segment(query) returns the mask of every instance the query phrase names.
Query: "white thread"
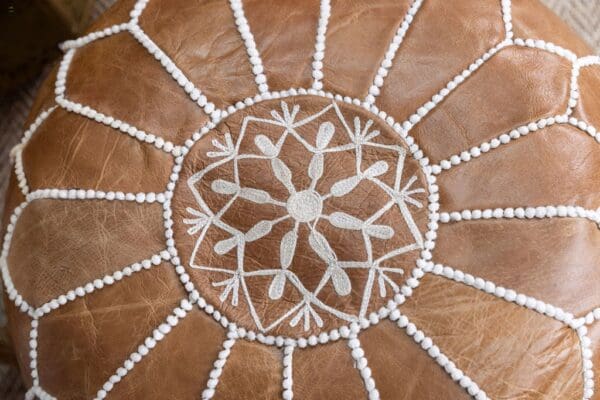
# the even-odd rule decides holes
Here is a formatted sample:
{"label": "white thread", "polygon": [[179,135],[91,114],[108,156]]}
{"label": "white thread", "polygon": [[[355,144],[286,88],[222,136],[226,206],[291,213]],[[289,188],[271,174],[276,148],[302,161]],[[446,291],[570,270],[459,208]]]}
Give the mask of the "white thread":
{"label": "white thread", "polygon": [[87,295],[103,288],[106,286],[110,286],[123,279],[143,270],[148,270],[155,266],[159,265],[164,261],[170,260],[170,253],[165,250],[139,262],[134,263],[123,268],[111,274],[84,284],[62,294],[40,306],[33,311],[36,318],[40,318],[67,303],[83,297]]}
{"label": "white thread", "polygon": [[26,198],[28,202],[41,199],[79,200],[100,200],[117,201],[136,202],[140,204],[147,203],[165,203],[168,194],[150,192],[126,193],[119,191],[115,192],[111,191],[100,191],[89,189],[70,189],[48,188],[46,189],[39,189],[27,194]]}
{"label": "white thread", "polygon": [[535,298],[498,285],[491,281],[483,279],[453,268],[439,264],[431,264],[426,267],[426,272],[458,282],[482,291],[486,293],[534,311],[552,318],[573,328],[577,325],[577,321],[574,317],[572,313],[567,312],[561,308],[544,302]]}
{"label": "white thread", "polygon": [[209,379],[207,383],[207,388],[202,393],[202,400],[208,400],[213,398],[217,386],[224,367],[231,352],[231,350],[238,338],[237,332],[231,329],[228,333],[227,338],[222,344],[223,349],[219,353],[217,359],[214,363],[213,368],[209,374]]}
{"label": "white thread", "polygon": [[283,365],[283,375],[282,386],[283,390],[282,394],[283,400],[293,400],[293,358],[294,345],[286,345],[283,350],[283,357],[282,361]]}
{"label": "white thread", "polygon": [[184,298],[180,303],[166,319],[156,328],[153,331],[125,361],[122,366],[118,368],[114,374],[107,380],[97,392],[95,400],[100,400],[106,398],[109,392],[138,364],[144,357],[148,355],[153,348],[170,333],[175,326],[182,320],[193,307],[189,300]]}
{"label": "white thread", "polygon": [[565,115],[559,115],[547,118],[543,118],[537,121],[526,124],[511,130],[495,138],[490,141],[486,141],[479,145],[443,160],[438,164],[430,166],[432,174],[437,175],[444,171],[479,157],[483,154],[491,151],[529,134],[555,125],[570,125],[582,131],[600,143],[600,132],[593,126],[577,119],[573,117],[568,117]]}
{"label": "white thread", "polygon": [[569,96],[567,110],[565,114],[569,116],[572,115],[574,110],[578,103],[580,96],[578,79],[580,74],[580,66],[579,62],[574,62],[572,68],[571,74],[570,89],[570,94]]}
{"label": "white thread", "polygon": [[505,28],[506,39],[511,39],[514,37],[512,19],[512,0],[502,0],[501,2],[502,12],[502,16]]}
{"label": "white thread", "polygon": [[246,48],[255,78],[255,81],[258,87],[260,93],[267,93],[269,90],[263,64],[255,43],[254,37],[251,31],[244,13],[242,0],[230,0],[230,5],[235,19],[235,23],[241,36]]}
{"label": "white thread", "polygon": [[576,62],[578,58],[575,53],[570,50],[566,49],[551,42],[548,42],[543,40],[516,38],[513,44],[519,47],[533,48],[543,50],[553,54],[557,55],[566,59],[572,63]]}
{"label": "white thread", "polygon": [[577,206],[557,205],[555,206],[551,205],[549,206],[525,207],[486,209],[482,210],[476,209],[451,212],[441,212],[439,222],[444,223],[474,220],[489,219],[533,219],[556,218],[582,218],[587,219],[597,224],[600,224],[600,213],[596,210],[592,210]]}
{"label": "white thread", "polygon": [[435,344],[430,337],[428,337],[411,322],[406,316],[401,314],[399,310],[395,308],[390,315],[390,320],[394,322],[410,336],[415,342],[419,344],[421,348],[443,368],[453,381],[457,382],[462,387],[476,400],[489,400],[486,393],[453,362],[445,355],[441,351]]}
{"label": "white thread", "polygon": [[[380,394],[376,387],[376,384],[372,376],[372,372],[368,365],[368,361],[362,348],[356,333],[352,333],[348,340],[348,345],[351,350],[351,355],[354,360],[354,366],[359,371],[367,392],[369,400],[376,400],[380,399]],[[351,330],[354,331],[354,330],[351,326]]]}
{"label": "white thread", "polygon": [[130,19],[131,17],[130,23],[133,24],[138,24],[139,20],[149,1],[150,0],[137,0],[133,8],[130,12]]}
{"label": "white thread", "polygon": [[325,51],[327,27],[331,12],[330,0],[321,0],[320,5],[320,15],[318,23],[316,40],[312,66],[312,74],[313,80],[312,89],[319,90],[323,88],[322,80],[324,75],[322,70]]}
{"label": "white thread", "polygon": [[391,41],[372,84],[369,90],[369,94],[366,96],[365,101],[368,106],[375,102],[375,98],[380,94],[380,91],[383,86],[385,78],[388,74],[398,50],[402,44],[405,36],[424,0],[414,0],[407,12],[395,35]]}
{"label": "white thread", "polygon": [[39,382],[38,365],[37,361],[38,355],[37,351],[38,345],[38,332],[39,322],[37,318],[33,318],[31,321],[31,328],[29,338],[29,350],[30,366],[32,382],[34,387],[39,386]]}
{"label": "white thread", "polygon": [[140,26],[136,24],[132,24],[129,28],[130,32],[139,43],[154,57],[171,76],[175,81],[197,105],[201,107],[205,113],[213,119],[218,119],[223,111],[216,108],[214,103],[208,101],[206,97],[185,75],[165,52],[144,32]]}
{"label": "white thread", "polygon": [[592,324],[596,321],[600,321],[600,307],[598,307],[588,313],[584,318],[587,325],[591,325]]}
{"label": "white thread", "polygon": [[588,330],[586,326],[581,326],[576,329],[580,342],[581,353],[582,357],[582,368],[583,370],[582,375],[584,383],[584,387],[583,400],[590,400],[594,395],[594,386],[595,384],[594,379],[593,360],[592,362],[593,354],[591,346],[591,341],[587,334]]}
{"label": "white thread", "polygon": [[96,40],[111,36],[118,33],[128,29],[129,27],[129,23],[123,23],[119,24],[116,24],[99,31],[92,32],[86,35],[73,40],[68,40],[58,45],[62,51],[65,51],[82,47]]}

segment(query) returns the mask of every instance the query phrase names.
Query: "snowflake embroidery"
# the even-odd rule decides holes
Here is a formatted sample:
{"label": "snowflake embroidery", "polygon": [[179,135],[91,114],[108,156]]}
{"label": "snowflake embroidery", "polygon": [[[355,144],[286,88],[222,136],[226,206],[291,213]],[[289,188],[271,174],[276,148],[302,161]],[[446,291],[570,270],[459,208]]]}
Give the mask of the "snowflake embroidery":
{"label": "snowflake embroidery", "polygon": [[[400,146],[384,144],[372,141],[380,135],[380,131],[371,129],[374,121],[369,120],[363,125],[359,117],[355,117],[352,130],[336,103],[332,103],[315,114],[296,122],[300,109],[297,104],[290,110],[286,102],[281,102],[281,112],[271,110],[272,120],[249,116],[245,117],[236,144],[229,133],[225,133],[223,141],[212,140],[215,150],[205,153],[208,157],[216,160],[188,179],[188,184],[201,210],[187,208],[190,217],[183,220],[189,227],[187,233],[198,237],[189,263],[192,268],[221,273],[227,275],[226,279],[212,283],[213,287],[221,289],[220,302],[230,301],[232,306],[238,306],[241,290],[258,329],[265,333],[287,319],[292,328],[303,322],[304,331],[309,330],[312,320],[320,329],[324,324],[319,312],[328,312],[345,321],[354,321],[365,317],[376,280],[381,298],[387,296],[389,287],[395,294],[400,288],[388,274],[403,274],[402,268],[382,266],[383,261],[423,247],[423,238],[408,207],[422,208],[423,204],[413,196],[425,192],[424,188],[413,188],[418,177],[412,175],[405,184],[401,182],[407,150]],[[268,296],[269,300],[276,301],[282,298],[287,285],[292,285],[302,296],[302,300],[268,326],[264,326],[248,292],[246,279],[258,276],[269,277]],[[342,211],[324,213],[324,205],[331,199],[340,199],[354,191],[364,181],[369,181],[381,189],[388,199],[385,205],[367,218],[360,218]],[[275,227],[285,221],[292,221],[291,229],[284,234],[278,243],[279,264],[263,270],[245,271],[244,254],[247,245],[270,235]],[[308,231],[308,245],[325,266],[324,272],[315,290],[310,291],[290,268],[297,254],[299,230],[303,225]],[[286,189],[286,198],[280,199],[265,190],[241,185],[239,161],[246,159],[266,160],[276,181]],[[341,231],[354,231],[362,237],[367,256],[365,261],[340,261],[335,249],[318,226],[319,221],[325,221]],[[368,274],[359,313],[353,314],[332,307],[318,298],[319,293],[329,282],[338,296],[350,296],[353,291],[353,283],[347,272],[356,268],[366,269]],[[224,221],[223,215],[239,198],[258,206],[266,205],[282,210],[282,215],[276,218],[260,220],[244,232]],[[376,258],[373,253],[371,240],[389,241],[396,233],[393,226],[376,222],[393,207],[398,208],[414,241]],[[216,255],[224,255],[236,250],[237,269],[230,269],[198,263],[197,253],[211,224],[227,233],[228,237],[215,243],[212,249]],[[325,156],[340,152],[353,152],[355,156],[355,173],[333,183],[328,191],[318,190],[319,182],[325,174]],[[305,173],[310,181],[305,187],[296,187],[291,169],[282,156],[282,148],[287,141],[295,139],[309,152],[311,158]],[[208,183],[211,192],[229,199],[220,210],[211,210],[197,184],[211,171],[227,163],[233,163],[235,180],[217,178]],[[346,144],[332,145],[332,140],[337,133],[336,126],[329,119],[318,124],[315,143],[311,144],[297,132],[298,128],[318,119],[327,113],[332,114],[341,124],[349,140]],[[242,141],[248,133],[249,122],[265,123],[282,128],[281,136],[273,140],[262,134],[256,134],[253,138],[254,153],[244,153],[240,151]],[[395,153],[395,166],[382,159],[364,166],[363,149],[367,146]],[[387,185],[380,177],[393,169],[395,173],[394,185]]]}

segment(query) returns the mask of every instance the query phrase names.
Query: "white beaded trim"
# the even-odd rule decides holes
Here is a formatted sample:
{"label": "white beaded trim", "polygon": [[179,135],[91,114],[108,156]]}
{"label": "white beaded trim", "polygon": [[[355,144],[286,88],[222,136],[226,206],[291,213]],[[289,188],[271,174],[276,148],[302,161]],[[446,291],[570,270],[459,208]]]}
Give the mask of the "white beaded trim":
{"label": "white beaded trim", "polygon": [[588,328],[585,326],[581,326],[576,329],[579,338],[581,350],[584,387],[583,400],[590,400],[594,395],[594,385],[595,387],[593,364],[592,357],[593,359],[593,352],[591,346],[591,339],[587,336]]}
{"label": "white beaded trim", "polygon": [[572,63],[575,63],[578,59],[574,52],[571,51],[553,43],[538,39],[531,39],[515,38],[513,42],[514,45],[520,47],[532,48],[546,51],[553,54],[557,55],[566,59]]}
{"label": "white beaded trim", "polygon": [[58,106],[52,106],[39,114],[34,121],[25,132],[20,143],[11,150],[11,158],[14,158],[14,162],[15,174],[17,179],[17,183],[23,195],[27,195],[30,189],[29,188],[24,169],[22,157],[23,151],[26,145],[40,126]]}
{"label": "white beaded trim", "polygon": [[244,13],[242,0],[230,0],[230,5],[235,19],[235,23],[241,36],[246,48],[255,78],[255,81],[258,87],[259,92],[263,94],[269,92],[266,75],[264,73],[264,67],[253,36]]}
{"label": "white beaded trim", "polygon": [[580,96],[579,89],[579,85],[578,81],[580,73],[580,65],[579,60],[577,62],[573,63],[571,75],[570,88],[570,97],[569,95],[567,110],[565,114],[569,116],[572,115],[574,110],[578,103]]}
{"label": "white beaded trim", "polygon": [[502,12],[502,16],[505,28],[506,39],[511,39],[514,37],[512,19],[512,0],[502,0],[501,3]]}
{"label": "white beaded trim", "polygon": [[313,83],[312,88],[316,90],[321,90],[323,86],[322,80],[324,76],[322,72],[325,48],[327,27],[331,12],[330,0],[321,0],[320,5],[320,15],[318,23],[317,33],[315,47],[315,52],[313,57],[312,70]]}
{"label": "white beaded trim", "polygon": [[561,308],[542,301],[535,298],[498,285],[491,281],[483,279],[442,264],[428,264],[425,271],[441,277],[461,283],[507,301],[537,312],[552,318],[573,328],[578,325],[578,321],[572,313],[567,312]]}
{"label": "white beaded trim", "polygon": [[55,397],[49,394],[43,390],[40,386],[36,386],[34,385],[26,392],[25,397],[26,400],[32,400],[36,398],[36,397],[41,400],[57,400]]}
{"label": "white beaded trim", "polygon": [[93,32],[79,38],[72,40],[68,40],[60,44],[59,46],[62,51],[65,51],[82,47],[94,41],[116,34],[125,30],[129,29],[129,23],[122,23],[113,25],[102,30]]}
{"label": "white beaded trim", "polygon": [[138,24],[131,24],[129,31],[140,44],[153,56],[172,77],[175,81],[188,95],[195,103],[203,109],[203,111],[213,119],[217,119],[223,110],[217,110],[214,103],[208,101],[205,95],[195,86],[166,54],[142,29]]}
{"label": "white beaded trim", "polygon": [[147,337],[142,344],[139,345],[136,351],[134,351],[116,371],[103,385],[96,395],[95,400],[101,400],[107,397],[108,393],[141,361],[160,341],[164,339],[181,320],[194,308],[188,299],[183,299],[180,303],[166,319],[163,323],[153,330],[152,334]]}
{"label": "white beaded trim", "polygon": [[600,307],[598,307],[591,311],[584,317],[586,325],[590,325],[597,321],[600,321]]}
{"label": "white beaded trim", "polygon": [[520,126],[505,133],[489,141],[484,142],[478,146],[475,146],[458,154],[453,155],[447,159],[443,160],[438,164],[431,166],[431,171],[433,175],[438,175],[445,170],[449,170],[456,166],[469,161],[495,149],[527,135],[554,125],[570,125],[586,133],[595,140],[600,143],[600,133],[595,127],[573,117],[569,117],[565,115],[557,115],[557,116],[546,118]]}
{"label": "white beaded trim", "polygon": [[[428,182],[429,202],[428,231],[425,235],[424,250],[421,251],[421,256],[411,274],[400,290],[386,307],[382,307],[377,313],[373,312],[368,319],[361,320],[358,329],[366,329],[388,315],[390,309],[403,303],[408,296],[412,295],[413,291],[419,284],[419,280],[423,275],[422,266],[432,257],[431,252],[435,246],[436,231],[438,227],[439,212],[439,191],[435,177],[428,172],[428,161],[413,140],[394,119],[373,105],[367,105],[361,100],[312,89],[301,88],[263,94],[259,94],[236,103],[233,109],[228,115],[263,101],[274,99],[283,99],[293,96],[317,96],[362,107],[375,114],[405,139],[413,156],[423,167]],[[165,232],[167,248],[172,256],[171,260],[182,283],[190,295],[190,299],[195,302],[218,322],[225,327],[232,329],[236,326],[204,299],[196,289],[179,258],[174,239],[172,214],[170,200],[164,202]],[[344,337],[348,338],[349,326],[343,326],[317,336],[294,338],[268,335],[244,330],[238,332],[240,338],[251,340],[257,340],[261,343],[280,347],[285,344],[294,345],[299,347],[314,346]],[[179,175],[185,157],[193,145],[218,124],[221,120],[216,120],[208,123],[198,132],[185,142],[180,155],[175,158],[175,164],[167,188],[166,196],[170,199],[179,179]]]}
{"label": "white beaded trim", "polygon": [[282,361],[283,365],[282,380],[282,389],[283,387],[282,396],[283,400],[293,400],[293,353],[295,346],[291,345],[288,345],[283,348],[283,356]]}
{"label": "white beaded trim", "polygon": [[408,318],[400,313],[398,309],[391,311],[390,320],[397,323],[398,327],[406,331],[407,334],[426,351],[428,355],[432,358],[445,370],[452,380],[456,382],[462,387],[476,400],[489,400],[486,393],[453,362],[445,355],[441,351],[434,343],[431,338],[426,336],[423,331],[419,330],[414,323],[410,322]]}
{"label": "white beaded trim", "polygon": [[30,363],[30,367],[33,386],[39,386],[39,377],[37,365],[37,360],[38,352],[37,354],[38,342],[38,334],[39,322],[37,318],[33,318],[31,321],[31,325],[29,345],[30,352],[29,353]]}
{"label": "white beaded trim", "polygon": [[202,393],[202,399],[207,400],[212,399],[215,394],[215,391],[224,367],[231,352],[231,350],[238,338],[237,332],[234,330],[230,330],[227,335],[227,339],[223,342],[222,349],[219,353],[217,358],[214,363],[213,368],[209,374],[209,379],[207,383],[207,388]]}
{"label": "white beaded trim", "polygon": [[351,334],[348,340],[348,345],[351,350],[351,355],[354,361],[354,366],[359,372],[364,383],[368,396],[368,400],[377,400],[381,398],[378,390],[377,390],[375,381],[372,376],[372,372],[368,365],[368,361],[362,348],[359,340],[356,334]]}
{"label": "white beaded trim", "polygon": [[147,203],[164,203],[170,194],[150,192],[126,193],[119,191],[115,192],[111,191],[100,191],[89,189],[66,189],[53,188],[49,189],[39,189],[27,194],[26,198],[28,202],[40,199],[80,200],[100,200],[117,201],[136,202],[140,204]]}
{"label": "white beaded trim", "polygon": [[123,279],[143,270],[148,270],[159,265],[164,261],[170,260],[170,254],[165,250],[139,262],[134,263],[123,268],[109,275],[99,278],[68,291],[64,294],[58,296],[42,305],[33,311],[34,317],[40,318],[63,305],[101,289],[107,286],[110,286]]}
{"label": "white beaded trim", "polygon": [[395,35],[391,41],[372,84],[369,90],[369,94],[366,96],[365,101],[369,105],[374,103],[376,98],[380,93],[380,91],[383,86],[385,78],[388,74],[398,50],[402,44],[405,36],[421,6],[424,0],[414,0],[407,12]]}
{"label": "white beaded trim", "polygon": [[556,205],[558,206],[549,205],[549,206],[502,208],[478,210],[479,209],[458,211],[452,212],[441,212],[439,223],[445,223],[474,220],[489,219],[532,219],[557,218],[582,218],[587,219],[597,224],[600,224],[600,214],[598,210],[590,210],[578,206]]}

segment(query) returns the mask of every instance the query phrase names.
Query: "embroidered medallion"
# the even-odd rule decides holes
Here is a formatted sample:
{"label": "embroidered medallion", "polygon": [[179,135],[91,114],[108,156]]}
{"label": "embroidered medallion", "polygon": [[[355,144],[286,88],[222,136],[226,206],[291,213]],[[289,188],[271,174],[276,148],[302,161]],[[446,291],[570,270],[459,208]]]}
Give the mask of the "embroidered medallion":
{"label": "embroidered medallion", "polygon": [[400,136],[376,116],[361,108],[320,97],[299,97],[262,102],[231,115],[197,141],[186,156],[173,200],[175,237],[179,254],[199,292],[232,321],[247,329],[293,336],[314,334],[367,318],[397,293],[413,268],[423,246],[427,220],[427,196],[425,175]]}

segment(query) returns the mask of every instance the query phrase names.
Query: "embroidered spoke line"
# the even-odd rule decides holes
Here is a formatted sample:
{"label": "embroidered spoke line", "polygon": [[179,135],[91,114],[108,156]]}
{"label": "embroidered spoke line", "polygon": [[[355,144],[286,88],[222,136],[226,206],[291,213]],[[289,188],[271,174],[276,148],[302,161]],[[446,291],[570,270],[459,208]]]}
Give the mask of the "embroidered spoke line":
{"label": "embroidered spoke line", "polygon": [[391,41],[372,84],[365,99],[366,106],[370,106],[374,103],[376,98],[380,93],[382,87],[383,87],[385,78],[388,74],[393,64],[397,52],[401,46],[406,35],[424,0],[414,0],[408,10],[395,35]]}
{"label": "embroidered spoke line", "polygon": [[390,314],[389,318],[393,322],[418,344],[423,350],[427,352],[428,356],[435,360],[439,364],[453,381],[457,383],[463,388],[476,400],[490,400],[486,393],[452,361],[440,349],[433,341],[430,337],[426,336],[424,332],[421,330],[396,308]]}
{"label": "embroidered spoke line", "polygon": [[[210,225],[214,224],[232,236],[224,242],[229,242],[228,247],[237,246],[238,266],[235,271],[226,271],[232,277],[212,285],[216,287],[224,287],[220,297],[223,302],[231,293],[233,305],[237,305],[240,284],[256,326],[262,331],[268,331],[300,308],[305,316],[312,315],[318,325],[322,322],[309,305],[314,304],[346,321],[355,321],[356,318],[335,310],[315,298],[331,276],[331,271],[327,270],[314,293],[307,291],[296,275],[290,271],[274,270],[261,273],[261,275],[281,276],[289,280],[301,293],[304,299],[275,322],[265,329],[262,324],[247,290],[245,277],[258,275],[244,273],[243,266],[246,232],[240,232],[219,219],[238,197],[261,194],[260,202],[280,206],[285,203],[273,199],[266,193],[253,188],[240,187],[238,160],[247,156],[239,153],[241,144],[244,140],[248,122],[253,121],[268,123],[285,129],[275,146],[269,141],[268,153],[263,157],[276,165],[281,162],[277,157],[289,133],[316,157],[326,151],[345,151],[358,147],[356,158],[357,171],[360,171],[361,145],[371,145],[399,152],[397,175],[402,174],[405,152],[401,147],[376,144],[368,142],[379,133],[369,135],[370,120],[361,133],[360,120],[355,120],[356,136],[349,130],[348,125],[335,102],[325,107],[321,111],[298,122],[294,121],[299,109],[296,105],[291,113],[286,103],[281,103],[283,116],[276,111],[272,111],[273,120],[249,116],[244,118],[238,139],[235,146],[228,133],[224,139],[226,144],[216,141],[212,143],[222,152],[211,152],[213,156],[227,156],[195,174],[188,180],[188,185],[206,216],[192,209],[187,210],[195,216],[185,221],[193,226],[188,233],[202,231],[196,242],[190,263],[192,268],[207,269],[207,266],[196,265],[194,259]],[[332,149],[315,147],[302,138],[294,129],[318,118],[333,107],[342,121],[353,144]],[[195,185],[209,172],[231,160],[234,164],[234,183],[218,180],[213,183],[213,190],[234,195],[216,216],[202,198]],[[369,226],[392,206],[397,203],[403,216],[409,215],[407,223],[420,248],[423,244],[423,239],[403,200],[408,200],[421,206],[409,196],[425,190],[408,190],[416,178],[414,176],[401,192],[397,192],[400,187],[400,176],[396,176],[394,190],[378,180],[379,185],[394,199],[362,224]],[[385,274],[385,270],[371,268],[361,307],[359,318],[363,318],[366,313],[375,271],[377,269],[381,293],[385,293],[384,285],[394,283]],[[406,246],[401,249],[393,251],[381,257],[378,261],[382,261],[407,251],[413,250],[416,246]],[[373,261],[369,249],[370,240],[367,236],[365,243],[369,256],[367,262],[372,265]],[[261,221],[272,227],[288,216],[272,221]],[[296,188],[288,187],[289,194],[293,196],[296,192]],[[318,218],[331,220],[331,216],[323,215]],[[362,181],[364,172],[357,174]],[[395,285],[391,285],[395,291],[400,289]],[[308,329],[308,320],[305,320],[305,329]],[[315,186],[315,179],[312,179],[311,187]],[[338,266],[343,268],[345,264],[340,262]],[[323,200],[332,194],[322,196]],[[297,323],[297,317],[290,322]],[[250,193],[244,196],[244,191]]]}
{"label": "embroidered spoke line", "polygon": [[138,364],[157,346],[159,342],[163,340],[178,324],[182,320],[187,316],[188,312],[193,309],[192,303],[187,299],[183,299],[178,306],[174,308],[173,312],[158,326],[151,333],[124,362],[106,382],[102,386],[98,391],[94,400],[101,400],[106,398],[109,392]]}

